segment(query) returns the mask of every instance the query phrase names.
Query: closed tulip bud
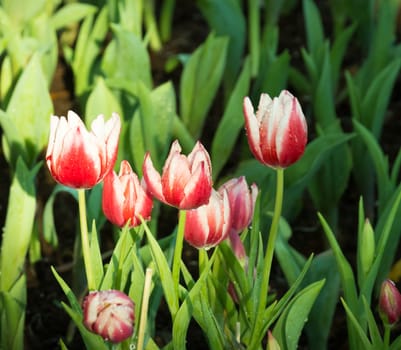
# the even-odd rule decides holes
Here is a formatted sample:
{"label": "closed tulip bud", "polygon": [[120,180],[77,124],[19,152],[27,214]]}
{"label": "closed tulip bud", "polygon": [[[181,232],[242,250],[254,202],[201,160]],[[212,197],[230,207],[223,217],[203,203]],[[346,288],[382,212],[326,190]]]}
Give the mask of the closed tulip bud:
{"label": "closed tulip bud", "polygon": [[387,279],[382,283],[380,292],[379,301],[379,309],[381,314],[385,321],[390,324],[394,324],[400,319],[401,315],[401,295],[393,281]]}
{"label": "closed tulip bud", "polygon": [[107,219],[114,224],[120,227],[125,226],[129,221],[129,226],[133,227],[141,224],[141,217],[145,220],[149,221],[153,205],[153,201],[151,195],[147,191],[145,187],[141,185],[138,178],[127,161],[123,160],[120,166],[120,171],[118,176],[114,171],[109,172],[106,176],[104,180],[102,199],[102,203],[103,211]]}
{"label": "closed tulip bud", "polygon": [[270,350],[279,350],[281,349],[279,344],[275,338],[270,330],[268,332],[268,340],[267,349]]}
{"label": "closed tulip bud", "polygon": [[249,190],[248,185],[244,176],[242,176],[238,178],[231,179],[223,184],[219,189],[220,192],[225,189],[228,194],[229,202],[232,215],[232,224],[231,228],[238,233],[242,232],[246,228],[248,227],[253,217],[255,204],[258,193],[258,187],[254,184],[251,185],[251,190]]}
{"label": "closed tulip bud", "polygon": [[134,316],[134,303],[127,295],[120,291],[116,290],[108,290],[106,291],[98,291],[90,292],[83,301],[83,323],[88,330],[99,335],[104,339],[111,342],[116,343],[123,341],[131,337],[133,332]]}
{"label": "closed tulip bud", "polygon": [[184,233],[185,240],[194,247],[207,249],[215,246],[228,237],[231,226],[231,215],[228,196],[226,190],[221,194],[214,190],[212,190],[209,203],[192,210],[188,210],[186,214]]}
{"label": "closed tulip bud", "polygon": [[358,245],[358,255],[359,261],[361,268],[362,273],[363,271],[363,276],[367,276],[372,266],[375,256],[375,242],[374,231],[368,219],[366,219],[363,229],[361,233],[360,241]]}
{"label": "closed tulip bud", "polygon": [[46,156],[46,162],[51,174],[56,181],[66,186],[74,188],[91,188],[103,180],[105,176],[113,167],[115,163],[118,150],[118,144],[121,125],[120,118],[115,112],[105,124],[103,115],[99,115],[92,123],[90,133],[86,128],[79,116],[73,112],[69,110],[67,118],[63,117],[52,116],[51,120],[49,141]]}
{"label": "closed tulip bud", "polygon": [[143,174],[147,187],[151,194],[159,200],[169,205],[185,210],[195,208],[208,203],[212,189],[211,166],[210,156],[200,142],[197,142],[191,153],[187,156],[181,155],[181,148],[177,140],[172,145],[161,176],[154,167],[149,153],[146,154],[143,165]]}
{"label": "closed tulip bud", "polygon": [[304,152],[307,141],[307,124],[299,102],[292,94],[284,89],[277,98],[271,99],[269,95],[265,93],[261,94],[258,109],[255,115],[253,106],[249,98],[245,96],[243,107],[246,128],[249,146],[251,151],[257,160],[266,165],[275,168],[285,168],[291,165],[299,159]]}

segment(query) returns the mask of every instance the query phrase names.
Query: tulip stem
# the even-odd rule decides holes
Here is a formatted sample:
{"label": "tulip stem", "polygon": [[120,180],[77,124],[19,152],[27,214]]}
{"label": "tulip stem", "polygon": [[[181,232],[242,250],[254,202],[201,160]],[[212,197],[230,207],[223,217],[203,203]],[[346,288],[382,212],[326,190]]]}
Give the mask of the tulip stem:
{"label": "tulip stem", "polygon": [[79,216],[80,218],[81,240],[83,256],[88,287],[89,291],[97,289],[94,283],[92,268],[90,250],[89,238],[87,224],[86,210],[85,191],[84,189],[78,189]]}
{"label": "tulip stem", "polygon": [[179,283],[181,266],[181,257],[183,248],[184,232],[186,217],[186,210],[179,210],[179,217],[177,233],[173,260],[172,271],[172,276],[176,293],[179,295]]}
{"label": "tulip stem", "polygon": [[[279,222],[281,215],[283,199],[284,183],[284,168],[278,168],[276,172],[276,188],[275,205],[268,240],[264,261],[262,282],[260,288],[259,305],[256,319],[256,323],[252,331],[257,335],[263,326],[263,316],[265,311],[268,293],[271,268],[274,252],[275,244],[278,232]],[[255,336],[255,340],[259,337]]]}
{"label": "tulip stem", "polygon": [[143,348],[147,319],[149,302],[151,287],[151,283],[152,279],[153,271],[151,268],[147,268],[146,270],[144,286],[142,301],[140,321],[138,329],[138,335],[137,348],[138,350],[142,350]]}
{"label": "tulip stem", "polygon": [[386,322],[384,324],[384,337],[383,342],[384,346],[383,349],[389,349],[390,341],[391,325]]}

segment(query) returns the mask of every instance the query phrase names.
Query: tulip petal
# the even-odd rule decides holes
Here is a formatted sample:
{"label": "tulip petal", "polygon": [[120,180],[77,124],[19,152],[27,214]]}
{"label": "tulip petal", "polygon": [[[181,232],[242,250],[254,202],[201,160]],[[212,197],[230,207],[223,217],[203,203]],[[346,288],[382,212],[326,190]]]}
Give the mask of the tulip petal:
{"label": "tulip petal", "polygon": [[163,193],[160,174],[155,169],[149,153],[146,153],[143,164],[143,176],[147,186],[148,191],[155,197],[160,201],[165,202],[165,199]]}
{"label": "tulip petal", "polygon": [[210,173],[206,170],[208,166],[204,164],[206,163],[201,163],[192,175],[185,188],[184,189],[184,195],[180,203],[180,209],[190,209],[195,208],[208,203],[209,202],[209,198],[212,192],[212,183]]}
{"label": "tulip petal", "polygon": [[250,149],[253,154],[259,161],[263,162],[263,156],[261,152],[260,146],[260,142],[259,125],[258,120],[254,113],[254,109],[252,104],[249,98],[245,97],[243,104],[243,108],[245,120],[245,127],[248,139]]}
{"label": "tulip petal", "polygon": [[119,226],[124,225],[125,220],[122,207],[122,203],[124,202],[125,198],[123,191],[123,186],[120,182],[119,178],[114,171],[110,171],[104,179],[102,198],[102,209],[104,214],[110,221]]}
{"label": "tulip petal", "polygon": [[93,136],[88,133],[85,129],[77,128],[76,130],[72,129],[67,132],[63,141],[63,149],[58,160],[55,161],[57,180],[67,186],[78,188],[89,188],[94,186],[98,181],[101,170],[101,166],[98,147],[96,147],[96,143]]}
{"label": "tulip petal", "polygon": [[169,160],[164,169],[162,174],[161,181],[163,192],[164,197],[166,201],[171,205],[175,206],[179,206],[184,196],[184,190],[191,177],[191,174],[187,157],[183,155],[179,154],[174,154]]}

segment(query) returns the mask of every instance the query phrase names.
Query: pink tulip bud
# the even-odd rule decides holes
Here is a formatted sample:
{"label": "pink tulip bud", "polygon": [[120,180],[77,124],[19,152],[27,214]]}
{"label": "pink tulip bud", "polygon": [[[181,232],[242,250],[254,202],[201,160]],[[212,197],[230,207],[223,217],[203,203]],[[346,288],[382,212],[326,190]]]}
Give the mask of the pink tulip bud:
{"label": "pink tulip bud", "polygon": [[95,291],[88,294],[84,300],[83,305],[83,322],[86,328],[92,332],[98,334],[105,340],[117,343],[127,339],[132,336],[135,315],[134,314],[134,303],[127,295],[120,291],[116,290],[108,290],[106,291]]}
{"label": "pink tulip bud", "polygon": [[401,315],[401,295],[393,281],[387,279],[382,283],[380,292],[379,301],[379,308],[380,312],[384,317],[389,324],[394,324],[400,319]]}
{"label": "pink tulip bud", "polygon": [[99,115],[91,124],[92,131],[89,133],[84,124],[77,114],[69,110],[67,118],[63,117],[52,116],[51,120],[49,141],[46,156],[46,162],[51,174],[56,181],[66,186],[74,188],[91,188],[98,184],[113,167],[115,163],[118,150],[118,144],[121,125],[120,118],[115,112],[105,124],[103,115]]}
{"label": "pink tulip bud", "polygon": [[191,153],[187,156],[181,155],[181,148],[177,140],[172,145],[161,176],[155,169],[151,160],[149,152],[145,155],[145,159],[143,165],[143,174],[147,187],[151,194],[159,200],[169,205],[185,210],[195,208],[208,203],[212,189],[211,168],[211,163],[209,155],[200,142],[197,142]]}
{"label": "pink tulip bud", "polygon": [[127,161],[124,160],[121,162],[119,176],[113,170],[107,174],[104,180],[102,199],[102,203],[103,211],[107,219],[117,226],[124,227],[129,220],[129,226],[133,227],[141,224],[140,217],[149,221],[153,205],[153,201],[151,196],[139,181],[137,175],[133,172],[131,167]]}
{"label": "pink tulip bud", "polygon": [[185,240],[190,244],[197,248],[203,248],[207,249],[215,246],[223,240],[227,238],[231,225],[231,214],[227,192],[225,191],[221,194],[214,190],[212,190],[209,203],[192,210],[188,210],[186,214],[184,233]]}
{"label": "pink tulip bud", "polygon": [[227,190],[232,216],[232,230],[234,230],[238,233],[242,232],[246,227],[248,227],[253,217],[254,209],[255,204],[258,193],[258,187],[254,184],[251,185],[251,190],[249,190],[248,185],[244,176],[240,176],[242,177],[232,179],[223,184],[219,189],[220,192],[224,189]]}
{"label": "pink tulip bud", "polygon": [[307,126],[305,118],[300,105],[297,99],[287,91],[283,90],[280,95],[272,100],[268,94],[261,94],[258,109],[255,115],[253,106],[249,98],[245,96],[243,107],[248,140],[251,151],[258,161],[266,165],[275,168],[286,168],[298,160],[304,152],[307,141]]}

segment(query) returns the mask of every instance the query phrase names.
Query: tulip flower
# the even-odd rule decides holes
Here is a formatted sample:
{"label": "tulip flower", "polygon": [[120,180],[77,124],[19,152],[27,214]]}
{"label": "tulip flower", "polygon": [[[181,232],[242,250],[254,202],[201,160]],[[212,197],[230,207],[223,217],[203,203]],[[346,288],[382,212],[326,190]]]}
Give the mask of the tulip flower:
{"label": "tulip flower", "polygon": [[387,279],[382,283],[380,292],[379,301],[379,309],[381,314],[384,318],[389,324],[394,324],[400,319],[401,315],[401,295],[399,291],[393,281]]}
{"label": "tulip flower", "polygon": [[219,188],[219,192],[226,190],[228,194],[230,209],[232,214],[231,227],[229,237],[230,244],[236,256],[243,266],[246,266],[247,258],[245,249],[239,235],[250,223],[253,217],[255,203],[258,193],[258,189],[255,183],[251,185],[251,190],[249,190],[248,185],[244,176],[231,179],[226,182]]}
{"label": "tulip flower", "polygon": [[244,176],[239,177],[231,179],[223,184],[219,189],[219,192],[226,190],[228,194],[229,202],[232,213],[235,213],[232,218],[232,224],[231,228],[239,233],[243,231],[250,223],[253,217],[254,209],[255,204],[258,193],[258,189],[255,183],[251,185],[251,190],[249,190],[248,185]]}
{"label": "tulip flower", "polygon": [[231,214],[229,201],[227,191],[223,191],[221,194],[214,190],[213,190],[208,204],[187,211],[184,232],[185,239],[188,243],[197,248],[203,248],[207,249],[215,246],[228,237],[231,226]]}
{"label": "tulip flower", "polygon": [[181,155],[181,148],[177,140],[172,145],[161,176],[154,167],[149,153],[146,154],[143,165],[143,174],[147,187],[151,194],[159,200],[169,205],[185,210],[195,208],[208,203],[212,189],[211,168],[211,163],[209,155],[201,143],[197,142],[191,153],[187,156]]}
{"label": "tulip flower", "polygon": [[129,220],[129,226],[133,227],[141,224],[140,216],[146,220],[150,219],[153,203],[152,197],[140,182],[137,176],[132,170],[131,166],[126,160],[121,161],[119,176],[113,170],[107,174],[104,180],[102,199],[102,203],[103,211],[107,219],[114,224],[120,227],[125,226]]}
{"label": "tulip flower", "polygon": [[67,117],[51,116],[50,134],[46,157],[46,162],[51,174],[56,181],[66,186],[79,189],[86,189],[91,188],[98,184],[113,167],[116,160],[121,123],[118,115],[115,112],[105,124],[103,115],[99,115],[92,123],[90,133],[86,128],[83,122],[76,113],[69,111]]}
{"label": "tulip flower", "polygon": [[269,95],[265,93],[261,94],[258,109],[255,115],[253,106],[249,98],[245,96],[243,107],[246,128],[249,146],[251,151],[257,160],[266,165],[275,168],[286,168],[298,160],[304,152],[307,141],[307,126],[305,118],[298,100],[288,91],[283,90],[278,97],[271,99]]}
{"label": "tulip flower", "polygon": [[133,334],[134,312],[134,303],[127,295],[120,291],[116,290],[108,290],[106,291],[95,291],[88,294],[84,300],[83,305],[83,322],[86,328],[92,332],[100,335],[104,339],[116,343],[120,342],[129,338]]}

